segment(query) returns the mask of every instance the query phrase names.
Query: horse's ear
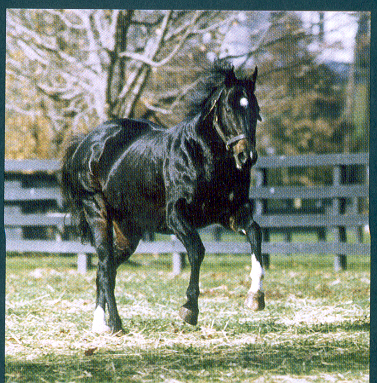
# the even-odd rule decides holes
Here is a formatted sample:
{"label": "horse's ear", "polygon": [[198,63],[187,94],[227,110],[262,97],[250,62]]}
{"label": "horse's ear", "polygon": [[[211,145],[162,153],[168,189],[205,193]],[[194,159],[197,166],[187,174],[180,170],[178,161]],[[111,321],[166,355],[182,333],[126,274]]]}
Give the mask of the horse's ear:
{"label": "horse's ear", "polygon": [[252,80],[255,84],[257,77],[258,72],[258,68],[256,65],[254,72],[252,76]]}
{"label": "horse's ear", "polygon": [[211,97],[209,102],[209,106],[207,111],[205,111],[204,118],[208,116],[211,112],[220,98],[223,91],[223,89],[222,88],[218,88]]}

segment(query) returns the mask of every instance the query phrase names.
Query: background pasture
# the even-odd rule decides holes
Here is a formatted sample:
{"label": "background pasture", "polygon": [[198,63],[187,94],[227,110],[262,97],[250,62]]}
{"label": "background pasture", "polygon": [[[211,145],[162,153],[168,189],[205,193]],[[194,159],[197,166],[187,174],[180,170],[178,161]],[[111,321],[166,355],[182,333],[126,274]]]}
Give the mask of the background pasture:
{"label": "background pasture", "polygon": [[[5,130],[5,157],[9,160],[59,159],[65,142],[73,133],[86,132],[107,119],[115,117],[140,117],[171,126],[184,118],[186,96],[201,74],[201,68],[211,63],[215,57],[237,57],[234,66],[252,70],[258,64],[259,74],[257,94],[264,121],[258,126],[258,149],[260,156],[281,156],[369,152],[370,34],[371,12],[307,12],[191,11],[8,9],[6,20],[7,44]],[[305,256],[271,256],[271,266],[266,275],[266,311],[253,314],[242,305],[248,288],[249,256],[207,256],[203,266],[200,303],[201,311],[199,326],[192,328],[178,320],[177,311],[183,302],[188,279],[188,270],[173,278],[170,256],[136,256],[119,270],[116,293],[126,332],[122,337],[96,336],[90,332],[95,293],[95,270],[78,275],[73,256],[7,255],[6,310],[6,378],[8,382],[260,382],[367,382],[369,369],[369,327],[370,257],[348,256],[348,270],[337,274],[333,272],[333,255],[320,256],[309,253]],[[59,203],[30,203],[42,195],[35,184],[11,177],[10,188],[5,190],[13,200],[22,187],[31,193],[21,207],[14,199],[6,208],[7,250],[13,240],[31,238],[36,247],[35,226],[44,226],[46,236],[57,233],[45,223],[65,218],[60,216],[40,217]],[[283,169],[278,178],[274,169],[270,178],[278,182],[274,187],[328,185],[335,182],[330,172],[304,166],[304,170]],[[344,219],[341,200],[336,195],[328,212]],[[317,240],[305,231],[300,238],[304,246],[317,245]],[[359,203],[360,210],[348,214],[367,214],[368,205]],[[343,242],[340,228],[329,240]],[[279,240],[287,241],[290,234],[283,231]],[[347,241],[352,245],[358,240],[347,234]],[[54,242],[49,241],[46,246],[51,253]],[[257,201],[261,213],[265,206]]]}
{"label": "background pasture", "polygon": [[35,254],[27,256],[7,256],[6,382],[207,382],[369,382],[369,343],[370,313],[369,309],[370,267],[369,257],[349,256],[347,272],[333,273],[333,256],[274,256],[265,281],[267,308],[262,312],[254,313],[244,308],[243,303],[249,284],[250,259],[245,256],[207,255],[202,268],[199,324],[195,328],[183,323],[176,314],[183,301],[188,278],[188,269],[174,278],[171,273],[171,257],[167,255],[151,256],[134,255],[131,262],[120,267],[117,279],[116,295],[126,334],[122,336],[95,335],[90,331],[95,295],[95,269],[82,276],[74,269],[74,257],[48,257]]}

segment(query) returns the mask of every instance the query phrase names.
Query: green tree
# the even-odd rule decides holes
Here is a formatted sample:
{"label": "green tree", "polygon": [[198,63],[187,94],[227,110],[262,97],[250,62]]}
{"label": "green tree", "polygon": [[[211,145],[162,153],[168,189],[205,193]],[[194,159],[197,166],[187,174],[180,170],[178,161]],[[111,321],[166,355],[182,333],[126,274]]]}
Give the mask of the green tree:
{"label": "green tree", "polygon": [[325,65],[316,63],[315,54],[308,49],[313,37],[308,30],[304,30],[303,23],[297,14],[293,12],[280,12],[271,14],[271,26],[261,53],[256,52],[258,63],[261,67],[261,84],[259,88],[263,94],[264,105],[262,110],[264,119],[261,129],[259,144],[262,152],[291,155],[300,154],[335,152],[340,151],[340,143],[337,138],[342,110],[345,102],[342,90],[338,86],[334,73]]}

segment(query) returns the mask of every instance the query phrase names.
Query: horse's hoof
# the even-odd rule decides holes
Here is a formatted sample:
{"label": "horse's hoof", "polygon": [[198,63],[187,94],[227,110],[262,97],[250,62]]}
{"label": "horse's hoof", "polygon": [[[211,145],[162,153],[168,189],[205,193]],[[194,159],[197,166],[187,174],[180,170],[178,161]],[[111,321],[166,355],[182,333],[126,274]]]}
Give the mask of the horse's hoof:
{"label": "horse's hoof", "polygon": [[264,309],[265,307],[264,293],[260,291],[256,292],[257,293],[249,292],[245,302],[245,306],[255,311],[260,311]]}
{"label": "horse's hoof", "polygon": [[121,336],[125,334],[124,329],[123,331],[122,323],[120,319],[114,321],[115,323],[110,322],[109,325],[111,331],[111,335],[116,336]]}
{"label": "horse's hoof", "polygon": [[198,314],[199,314],[198,310],[192,310],[183,306],[182,306],[180,310],[179,309],[179,314],[182,319],[189,324],[194,326],[197,325],[198,318]]}
{"label": "horse's hoof", "polygon": [[111,333],[112,336],[118,336],[120,337],[126,334],[125,330],[122,328],[119,330],[112,330]]}
{"label": "horse's hoof", "polygon": [[97,334],[112,333],[111,328],[105,324],[103,324],[93,323],[92,328],[92,332]]}

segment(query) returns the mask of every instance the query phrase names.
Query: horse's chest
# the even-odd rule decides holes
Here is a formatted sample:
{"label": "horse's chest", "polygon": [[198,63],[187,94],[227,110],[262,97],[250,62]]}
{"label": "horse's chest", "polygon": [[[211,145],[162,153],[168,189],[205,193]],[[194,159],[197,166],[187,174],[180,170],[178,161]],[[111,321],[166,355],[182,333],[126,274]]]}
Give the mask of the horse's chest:
{"label": "horse's chest", "polygon": [[239,199],[239,195],[236,190],[228,188],[221,191],[221,192],[213,190],[206,194],[206,198],[202,200],[200,205],[200,209],[203,214],[208,217],[212,217],[217,216],[222,213],[231,210],[234,205],[236,204]]}

